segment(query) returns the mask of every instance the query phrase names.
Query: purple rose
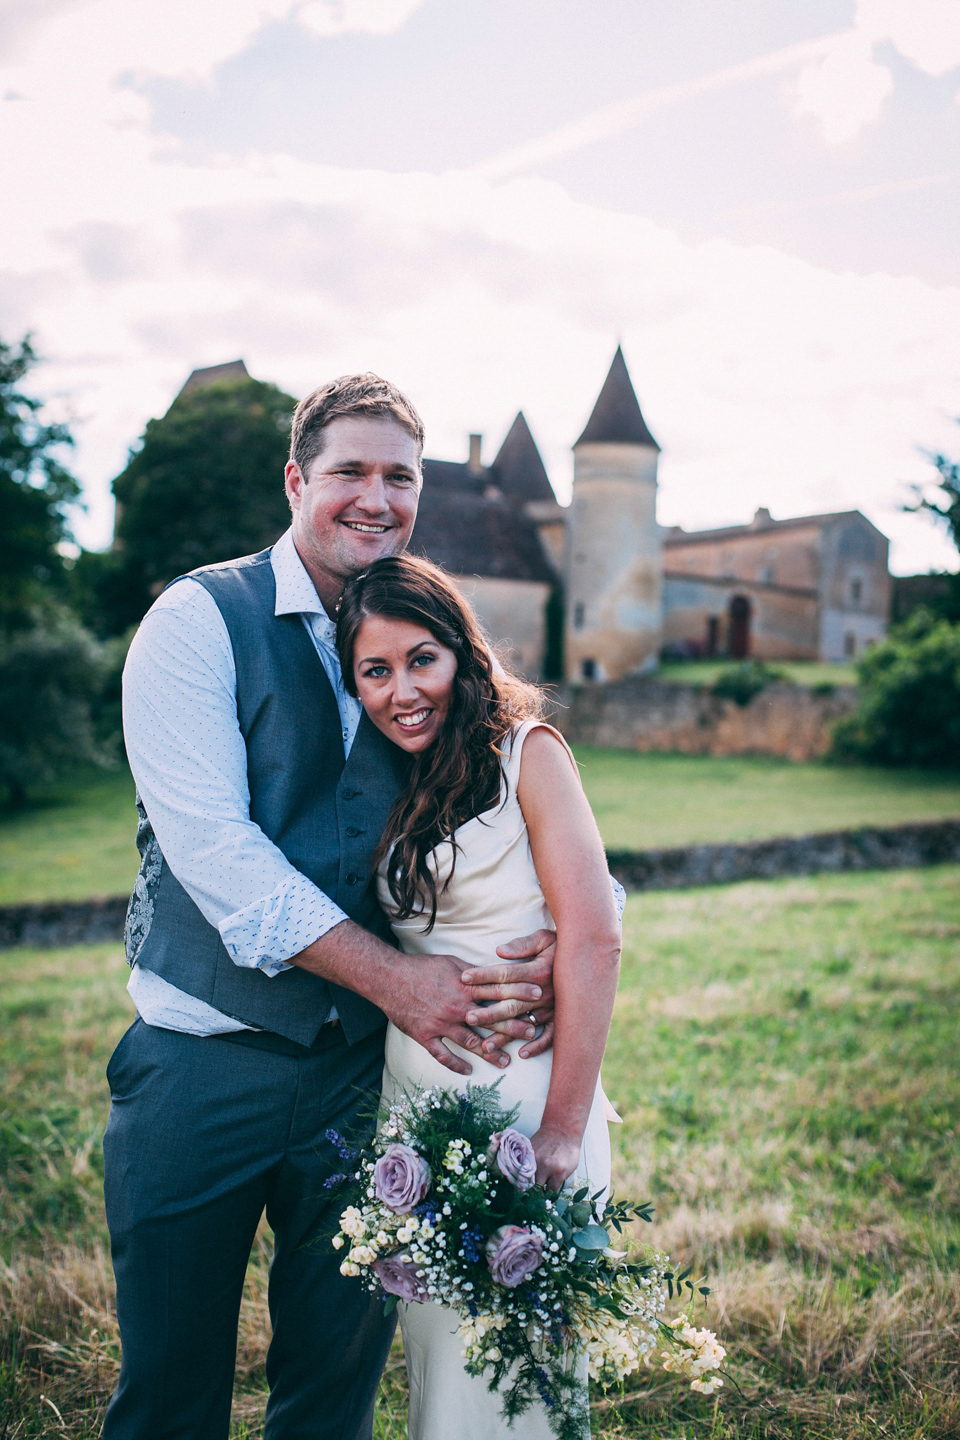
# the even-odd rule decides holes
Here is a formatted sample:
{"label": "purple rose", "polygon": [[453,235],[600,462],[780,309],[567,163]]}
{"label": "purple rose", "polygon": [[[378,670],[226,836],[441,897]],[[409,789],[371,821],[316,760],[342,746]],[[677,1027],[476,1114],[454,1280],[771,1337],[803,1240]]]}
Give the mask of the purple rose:
{"label": "purple rose", "polygon": [[524,1227],[507,1225],[499,1228],[488,1240],[486,1250],[490,1271],[495,1282],[507,1288],[516,1288],[531,1276],[542,1262],[543,1238]]}
{"label": "purple rose", "polygon": [[423,1198],[429,1189],[431,1177],[427,1162],[411,1147],[396,1143],[390,1145],[374,1166],[373,1178],[376,1195],[393,1213],[402,1214],[410,1212]]}
{"label": "purple rose", "polygon": [[530,1139],[512,1127],[495,1133],[491,1136],[490,1159],[495,1161],[502,1175],[520,1192],[526,1191],[535,1183],[537,1166],[535,1153]]}
{"label": "purple rose", "polygon": [[394,1257],[380,1257],[374,1263],[372,1268],[378,1277],[385,1293],[397,1296],[408,1303],[425,1303],[429,1297],[419,1273],[410,1261]]}

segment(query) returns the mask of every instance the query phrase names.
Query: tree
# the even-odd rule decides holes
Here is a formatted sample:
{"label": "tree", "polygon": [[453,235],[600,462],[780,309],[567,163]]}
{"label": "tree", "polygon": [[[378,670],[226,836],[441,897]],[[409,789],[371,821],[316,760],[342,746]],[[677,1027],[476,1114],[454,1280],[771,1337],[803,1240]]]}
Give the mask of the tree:
{"label": "tree", "polygon": [[64,563],[57,547],[67,534],[66,507],[79,496],[79,486],[57,457],[57,451],[74,443],[66,426],[57,423],[43,424],[39,417],[43,402],[20,391],[19,383],[37,360],[28,335],[15,347],[0,341],[0,631],[8,634],[35,623],[39,611],[48,606],[52,594],[64,587]]}
{"label": "tree", "polygon": [[918,609],[884,641],[868,651],[857,665],[861,693],[856,710],[834,726],[833,752],[838,758],[859,760],[886,765],[960,769],[960,625],[934,615],[930,610]]}
{"label": "tree", "polygon": [[140,445],[113,484],[117,508],[114,550],[101,555],[83,554],[76,566],[75,590],[77,606],[85,621],[101,635],[119,634],[140,619],[157,594],[170,580],[201,565],[227,560],[271,545],[289,524],[289,510],[282,484],[294,399],[272,384],[246,379],[214,383],[180,395],[163,417],[149,421]]}
{"label": "tree", "polygon": [[[960,552],[960,462],[951,460],[943,453],[924,452],[940,478],[932,482],[933,494],[929,493],[930,486],[914,485],[915,503],[905,506],[906,510],[913,513],[926,512],[946,527],[956,547]],[[929,579],[937,588],[937,593],[925,596],[922,603],[935,614],[950,621],[960,622],[960,573],[947,572]],[[912,579],[909,583],[915,585],[916,581]]]}
{"label": "tree", "polygon": [[44,628],[36,627],[0,639],[0,783],[6,787],[12,805],[22,805],[30,785],[45,783],[64,770],[83,763],[107,763],[108,755],[97,735],[93,711],[106,678],[107,656],[89,634],[63,615]]}
{"label": "tree", "polygon": [[915,487],[916,503],[906,508],[912,511],[927,511],[945,524],[956,547],[960,552],[960,462],[950,460],[944,454],[927,452],[927,457],[938,473],[940,479],[933,484],[940,493],[931,497],[923,492],[923,487]]}

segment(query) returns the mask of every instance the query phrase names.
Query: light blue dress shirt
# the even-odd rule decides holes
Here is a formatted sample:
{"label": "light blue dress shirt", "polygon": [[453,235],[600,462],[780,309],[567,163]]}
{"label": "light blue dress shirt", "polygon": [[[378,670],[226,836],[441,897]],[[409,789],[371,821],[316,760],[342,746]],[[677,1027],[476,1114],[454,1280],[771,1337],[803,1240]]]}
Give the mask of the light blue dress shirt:
{"label": "light blue dress shirt", "polygon": [[[209,591],[187,577],[165,590],[144,618],[130,648],[123,676],[124,729],[128,756],[138,791],[169,867],[209,922],[216,927],[233,962],[274,975],[289,967],[289,959],[348,917],[334,901],[298,871],[251,819],[245,744],[237,721],[235,660],[224,620]],[[345,690],[334,640],[335,625],[324,609],[287,531],[273,548],[271,560],[276,582],[276,615],[299,613],[334,689],[341,720],[344,751],[349,754],[361,716],[361,705]],[[127,988],[142,1019],[149,1024],[201,1036],[250,1028],[184,992],[143,967],[135,966]]]}

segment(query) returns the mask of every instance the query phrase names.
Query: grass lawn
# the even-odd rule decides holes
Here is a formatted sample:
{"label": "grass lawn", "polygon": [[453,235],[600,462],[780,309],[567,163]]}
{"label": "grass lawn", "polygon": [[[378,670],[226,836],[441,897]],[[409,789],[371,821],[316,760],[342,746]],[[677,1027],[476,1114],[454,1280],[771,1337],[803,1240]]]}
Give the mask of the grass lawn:
{"label": "grass lawn", "polygon": [[[960,866],[933,870],[755,883],[719,889],[632,896],[627,908],[623,980],[603,1077],[626,1123],[613,1134],[618,1189],[656,1202],[658,1223],[643,1238],[705,1269],[714,1292],[703,1319],[727,1345],[730,1377],[717,1403],[637,1376],[617,1405],[597,1395],[594,1436],[643,1440],[854,1440],[881,1435],[897,1440],[949,1440],[960,1432],[957,1335],[960,1324],[960,1074],[955,1060],[960,1003]],[[100,1136],[106,1113],[105,1061],[129,1017],[119,946],[0,953],[0,1435],[96,1437],[118,1357],[100,1199]],[[241,1325],[234,1439],[259,1437],[267,1324],[264,1296],[270,1238],[262,1236],[250,1268]],[[397,1354],[381,1394],[377,1426],[379,1440],[405,1436],[403,1367]]]}
{"label": "grass lawn", "polygon": [[[840,685],[857,685],[856,666],[840,663],[798,662],[769,662],[770,667],[795,684],[809,686]],[[673,683],[684,683],[700,686],[712,686],[722,672],[739,663],[726,659],[671,662],[660,665],[654,674],[656,678]]]}
{"label": "grass lawn", "polygon": [[83,899],[93,895],[118,895],[130,892],[137,872],[135,789],[128,767],[124,764],[111,771],[85,771],[73,779],[37,792],[22,810],[0,809],[0,905],[52,899]]}
{"label": "grass lawn", "polygon": [[[710,757],[648,754],[577,747],[584,782],[606,844],[611,848],[642,849],[709,841],[740,840],[872,824],[887,824],[960,815],[960,772],[950,774],[803,764],[754,757]],[[128,893],[136,874],[134,788],[126,767],[111,772],[87,774],[42,793],[21,812],[0,811],[0,904]]]}
{"label": "grass lawn", "polygon": [[607,848],[644,849],[693,843],[752,839],[879,824],[960,816],[960,774],[800,763],[757,757],[716,757],[637,753],[575,746],[585,787]]}

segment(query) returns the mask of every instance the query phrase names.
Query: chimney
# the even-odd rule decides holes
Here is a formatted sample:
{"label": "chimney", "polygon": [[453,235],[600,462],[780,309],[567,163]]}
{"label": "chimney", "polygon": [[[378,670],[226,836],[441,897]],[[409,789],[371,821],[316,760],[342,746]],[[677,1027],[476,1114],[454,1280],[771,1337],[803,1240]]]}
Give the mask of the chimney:
{"label": "chimney", "polygon": [[769,509],[765,507],[758,507],[749,528],[754,529],[761,529],[766,528],[774,523]]}
{"label": "chimney", "polygon": [[471,474],[479,474],[482,470],[481,454],[482,440],[482,435],[473,433],[469,435],[469,450],[467,468]]}

